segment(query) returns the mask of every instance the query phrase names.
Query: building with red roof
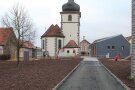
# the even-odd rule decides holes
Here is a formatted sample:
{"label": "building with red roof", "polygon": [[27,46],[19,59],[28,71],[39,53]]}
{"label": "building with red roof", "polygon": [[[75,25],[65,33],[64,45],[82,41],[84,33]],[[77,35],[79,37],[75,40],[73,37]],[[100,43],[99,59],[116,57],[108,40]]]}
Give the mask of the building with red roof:
{"label": "building with red roof", "polygon": [[13,28],[0,28],[0,54],[9,55],[12,57],[10,58],[15,58],[16,56],[16,40],[17,40],[13,30]]}
{"label": "building with red roof", "polygon": [[[17,39],[15,33],[14,34],[13,28],[0,28],[0,55],[10,55],[11,56],[11,60],[16,60],[16,53],[17,49],[16,44],[17,46]],[[28,41],[25,41],[24,43],[23,41],[23,45],[20,50],[20,57],[24,57],[24,53],[25,51],[29,52],[29,56],[32,57],[34,52],[35,47],[32,42]]]}
{"label": "building with red roof", "polygon": [[89,42],[85,39],[83,39],[80,43],[80,51],[81,55],[90,55],[90,42]]}
{"label": "building with red roof", "polygon": [[23,44],[22,48],[20,50],[20,57],[24,57],[24,52],[28,52],[29,54],[30,59],[31,58],[36,56],[34,55],[36,47],[34,45],[31,41],[24,41]]}

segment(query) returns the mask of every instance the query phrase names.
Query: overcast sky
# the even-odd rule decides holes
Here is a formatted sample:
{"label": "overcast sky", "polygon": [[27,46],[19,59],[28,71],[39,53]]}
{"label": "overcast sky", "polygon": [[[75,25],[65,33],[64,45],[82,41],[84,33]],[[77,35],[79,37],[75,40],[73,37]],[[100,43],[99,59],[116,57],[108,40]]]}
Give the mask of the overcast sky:
{"label": "overcast sky", "polygon": [[[131,35],[131,0],[73,0],[80,5],[81,9],[81,14],[82,12],[81,19],[81,41],[83,36],[86,36],[86,38],[91,44],[94,40],[106,37],[115,35],[122,34],[125,36],[127,36]],[[0,19],[5,13],[10,11],[14,4],[18,3],[24,6],[27,10],[29,14],[29,15],[33,21],[36,28],[36,30],[37,36],[35,41],[36,45],[40,47],[41,43],[40,42],[40,38],[41,36],[51,24],[58,24],[60,27],[60,13],[58,13],[62,11],[62,5],[68,1],[69,0],[0,0]]]}

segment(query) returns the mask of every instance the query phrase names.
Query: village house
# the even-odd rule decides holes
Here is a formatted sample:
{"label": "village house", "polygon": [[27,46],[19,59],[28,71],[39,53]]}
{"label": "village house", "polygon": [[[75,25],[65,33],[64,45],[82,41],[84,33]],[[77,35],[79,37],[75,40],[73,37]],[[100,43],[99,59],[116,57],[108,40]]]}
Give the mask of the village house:
{"label": "village house", "polygon": [[42,43],[41,44],[43,55],[44,56],[46,56],[47,53],[50,57],[54,58],[59,56],[60,57],[73,57],[79,55],[80,51],[79,53],[80,47],[79,49],[80,37],[80,19],[81,17],[80,6],[73,1],[75,0],[68,0],[68,2],[62,6],[62,12],[60,12],[61,16],[61,27],[60,27],[57,25],[51,25],[47,31],[41,36]]}
{"label": "village house", "polygon": [[0,55],[10,55],[11,59],[15,59],[16,57],[16,40],[17,40],[13,30],[13,28],[0,28]]}
{"label": "village house", "polygon": [[31,41],[25,41],[23,44],[23,45],[20,50],[20,57],[23,58],[24,56],[24,52],[28,52],[29,53],[29,57],[32,58],[36,56],[35,53],[36,55],[36,49],[35,51],[36,48]]}
{"label": "village house", "polygon": [[83,39],[80,43],[80,51],[81,55],[88,55],[89,57],[90,53],[90,43],[85,39]]}
{"label": "village house", "polygon": [[106,58],[113,58],[117,55],[119,54],[121,58],[124,58],[130,55],[130,45],[129,43],[123,35],[118,35],[110,37],[109,37],[97,40],[96,40],[90,45],[91,51],[91,56],[95,57]]}

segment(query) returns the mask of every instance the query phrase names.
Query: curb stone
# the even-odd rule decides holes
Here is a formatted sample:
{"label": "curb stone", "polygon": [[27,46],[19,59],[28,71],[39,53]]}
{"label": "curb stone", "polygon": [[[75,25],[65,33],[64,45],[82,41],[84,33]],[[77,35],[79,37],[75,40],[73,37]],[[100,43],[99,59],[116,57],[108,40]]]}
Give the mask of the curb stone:
{"label": "curb stone", "polygon": [[118,78],[107,68],[106,69],[105,65],[102,64],[101,61],[99,61],[103,66],[111,75],[112,76],[123,86],[126,90],[132,90],[127,86],[125,85],[127,84],[125,84]]}
{"label": "curb stone", "polygon": [[73,69],[71,69],[73,70],[69,72],[66,77],[59,82],[52,90],[57,90],[69,77],[80,65],[82,62],[82,61]]}

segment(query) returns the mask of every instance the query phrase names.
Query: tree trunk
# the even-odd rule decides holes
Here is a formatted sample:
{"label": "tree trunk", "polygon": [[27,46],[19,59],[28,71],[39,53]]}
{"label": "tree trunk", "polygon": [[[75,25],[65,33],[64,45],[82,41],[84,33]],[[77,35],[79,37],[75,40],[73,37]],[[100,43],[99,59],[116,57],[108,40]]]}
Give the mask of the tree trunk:
{"label": "tree trunk", "polygon": [[20,55],[20,51],[19,53],[20,49],[21,48],[17,47],[17,65],[18,67],[20,60],[20,56],[19,58]]}
{"label": "tree trunk", "polygon": [[134,78],[135,78],[135,0],[132,0],[132,46],[131,59],[131,77]]}

